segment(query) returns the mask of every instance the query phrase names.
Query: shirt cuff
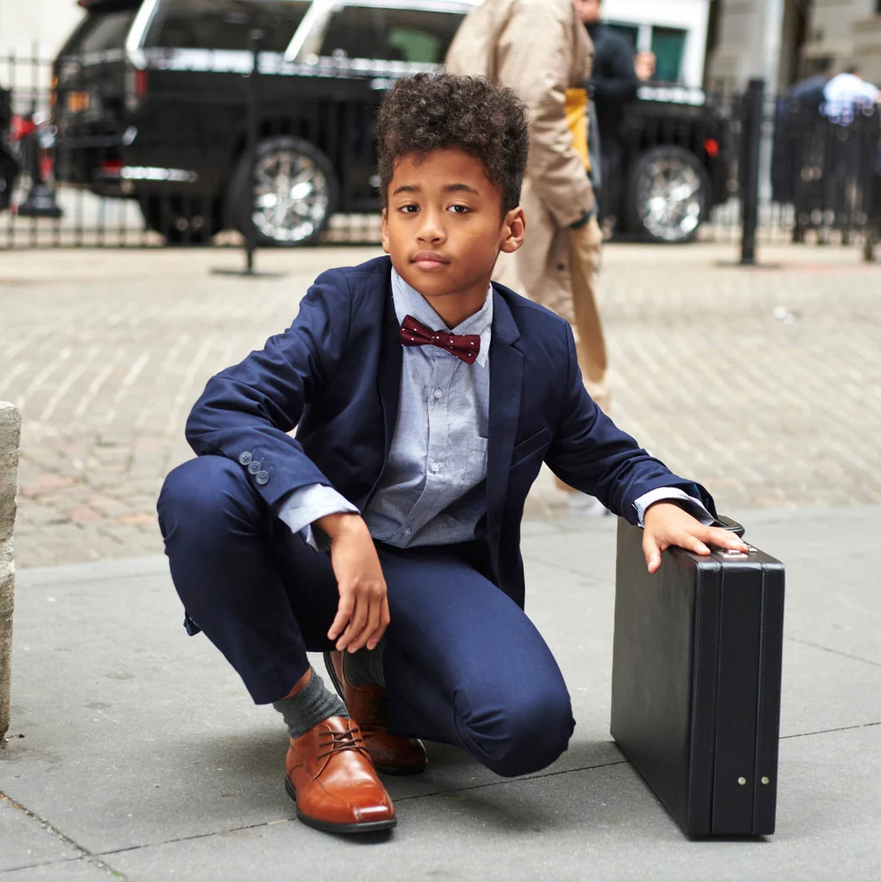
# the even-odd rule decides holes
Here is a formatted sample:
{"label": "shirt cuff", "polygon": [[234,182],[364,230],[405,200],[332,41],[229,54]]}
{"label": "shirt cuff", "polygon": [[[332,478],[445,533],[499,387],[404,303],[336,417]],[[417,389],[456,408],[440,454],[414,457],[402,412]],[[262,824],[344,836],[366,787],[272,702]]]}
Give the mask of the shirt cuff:
{"label": "shirt cuff", "polygon": [[327,515],[337,513],[359,513],[359,510],[334,489],[326,485],[314,484],[299,488],[288,495],[278,513],[278,517],[295,533],[301,532],[306,543],[320,551],[328,550],[330,544],[326,536],[320,531],[314,531],[311,526],[315,521]]}
{"label": "shirt cuff", "polygon": [[705,526],[711,526],[716,520],[701,502],[678,488],[672,487],[661,487],[640,496],[633,504],[638,516],[638,525],[644,528],[644,515],[649,506],[657,502],[664,501],[672,502],[680,505]]}

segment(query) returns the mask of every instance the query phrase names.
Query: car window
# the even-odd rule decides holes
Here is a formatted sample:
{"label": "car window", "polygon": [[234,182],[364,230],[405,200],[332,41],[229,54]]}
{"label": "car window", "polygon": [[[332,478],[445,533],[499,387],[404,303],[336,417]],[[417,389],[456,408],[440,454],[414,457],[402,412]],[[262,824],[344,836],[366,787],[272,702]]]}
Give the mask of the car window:
{"label": "car window", "polygon": [[240,50],[249,48],[249,31],[258,26],[265,34],[263,47],[266,51],[282,53],[287,47],[310,5],[309,0],[292,0],[242,3],[235,0],[172,0],[163,4],[153,22],[145,44],[152,47],[188,49]]}
{"label": "car window", "polygon": [[344,55],[351,58],[377,59],[438,64],[443,63],[448,48],[462,19],[462,15],[414,9],[348,6],[341,6],[334,11],[329,22],[321,52],[322,56]]}
{"label": "car window", "polygon": [[68,47],[68,51],[72,52],[89,53],[112,49],[118,49],[124,47],[126,38],[136,14],[136,8],[111,12],[100,12],[92,13],[79,34],[75,45]]}
{"label": "car window", "polygon": [[394,57],[387,54],[382,21],[382,10],[375,7],[344,6],[335,9],[329,21],[321,51],[322,56],[342,55],[350,58],[379,59]]}
{"label": "car window", "polygon": [[386,44],[391,54],[384,57],[420,63],[442,64],[463,16],[458,14],[402,9],[382,9],[386,34]]}

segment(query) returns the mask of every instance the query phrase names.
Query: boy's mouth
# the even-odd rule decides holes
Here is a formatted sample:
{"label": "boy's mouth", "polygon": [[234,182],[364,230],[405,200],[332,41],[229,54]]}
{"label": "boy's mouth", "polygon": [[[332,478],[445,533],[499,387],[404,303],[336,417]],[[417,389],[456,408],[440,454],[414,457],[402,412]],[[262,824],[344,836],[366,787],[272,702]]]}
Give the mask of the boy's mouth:
{"label": "boy's mouth", "polygon": [[435,252],[425,251],[416,253],[411,259],[411,262],[423,270],[435,269],[449,264],[450,260]]}

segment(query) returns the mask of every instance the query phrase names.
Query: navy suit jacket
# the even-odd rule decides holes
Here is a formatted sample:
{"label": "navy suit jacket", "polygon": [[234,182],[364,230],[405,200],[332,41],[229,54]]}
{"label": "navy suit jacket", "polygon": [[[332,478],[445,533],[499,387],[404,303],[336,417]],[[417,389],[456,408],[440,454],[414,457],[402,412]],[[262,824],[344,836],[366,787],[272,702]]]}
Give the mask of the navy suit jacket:
{"label": "navy suit jacket", "polygon": [[[308,291],[292,326],[238,364],[212,377],[188,419],[187,438],[197,455],[221,455],[238,462],[267,504],[277,509],[292,490],[316,483],[331,485],[363,511],[372,498],[387,460],[398,412],[403,352],[392,297],[390,260],[384,256],[356,267],[325,271]],[[486,493],[485,537],[495,582],[522,607],[525,589],[520,551],[520,525],[526,496],[544,461],[567,484],[598,497],[609,509],[636,524],[635,500],[654,488],[672,486],[702,500],[714,515],[713,501],[701,486],[675,476],[602,413],[583,388],[570,326],[558,316],[494,282]]]}

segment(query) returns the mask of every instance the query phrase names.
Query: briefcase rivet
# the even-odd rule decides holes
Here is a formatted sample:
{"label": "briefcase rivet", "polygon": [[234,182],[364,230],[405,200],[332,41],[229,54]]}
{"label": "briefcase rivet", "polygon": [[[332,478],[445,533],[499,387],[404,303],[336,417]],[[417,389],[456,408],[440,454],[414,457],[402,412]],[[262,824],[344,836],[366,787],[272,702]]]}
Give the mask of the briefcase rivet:
{"label": "briefcase rivet", "polygon": [[761,782],[763,785],[767,785],[771,782],[770,781],[768,777],[762,777]]}
{"label": "briefcase rivet", "polygon": [[739,779],[738,777],[738,783],[742,786],[746,785],[747,781],[744,777],[740,777]]}

